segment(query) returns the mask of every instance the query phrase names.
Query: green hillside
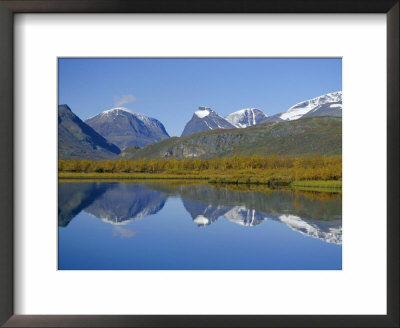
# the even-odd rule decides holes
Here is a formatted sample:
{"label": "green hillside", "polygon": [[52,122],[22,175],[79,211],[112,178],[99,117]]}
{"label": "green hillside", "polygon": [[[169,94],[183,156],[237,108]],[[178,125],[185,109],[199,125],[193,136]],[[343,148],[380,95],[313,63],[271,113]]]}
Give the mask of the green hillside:
{"label": "green hillside", "polygon": [[208,131],[181,138],[174,137],[157,142],[140,149],[129,147],[122,152],[121,156],[127,159],[154,158],[174,158],[178,159],[189,158],[202,158],[229,157],[235,155],[243,156],[260,155],[264,156],[273,155],[294,155],[298,156],[319,155],[334,155],[342,153],[342,119],[338,117],[312,117],[286,122],[274,122],[261,124],[243,129],[219,130]]}

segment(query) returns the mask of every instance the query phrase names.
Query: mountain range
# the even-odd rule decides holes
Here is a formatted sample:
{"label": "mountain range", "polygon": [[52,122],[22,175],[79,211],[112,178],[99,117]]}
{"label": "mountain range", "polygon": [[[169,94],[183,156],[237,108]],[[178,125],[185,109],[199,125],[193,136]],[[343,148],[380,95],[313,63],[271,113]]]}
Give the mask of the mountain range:
{"label": "mountain range", "polygon": [[[90,159],[94,160],[114,158],[122,151],[121,156],[132,159],[143,158],[200,158],[220,156],[257,154],[262,155],[274,154],[281,155],[292,155],[307,154],[324,155],[341,153],[342,91],[327,94],[295,104],[284,112],[269,116],[256,108],[241,109],[223,117],[209,107],[201,106],[194,113],[191,119],[185,126],[180,138],[174,137],[170,138],[163,124],[158,120],[122,107],[117,107],[102,112],[84,121],[80,120],[67,105],[59,105],[59,159]],[[314,118],[321,118],[318,120],[309,120]],[[323,119],[328,116],[333,119]]]}
{"label": "mountain range", "polygon": [[245,128],[267,122],[278,122],[295,120],[306,117],[329,116],[342,117],[342,91],[337,92],[329,93],[315,98],[298,103],[291,107],[285,112],[276,114],[269,116],[259,109],[255,108],[247,108],[236,111],[228,115],[224,118],[219,115],[209,107],[200,107],[196,110],[191,119],[186,125],[182,133],[181,137],[183,137],[202,132],[211,130],[220,129]]}

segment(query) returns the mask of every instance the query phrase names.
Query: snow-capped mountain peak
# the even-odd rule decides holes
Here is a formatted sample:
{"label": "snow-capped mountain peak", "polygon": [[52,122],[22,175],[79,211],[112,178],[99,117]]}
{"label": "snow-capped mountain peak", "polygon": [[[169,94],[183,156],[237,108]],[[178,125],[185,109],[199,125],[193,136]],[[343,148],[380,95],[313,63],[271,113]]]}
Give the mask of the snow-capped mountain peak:
{"label": "snow-capped mountain peak", "polygon": [[114,113],[118,115],[120,111],[127,112],[133,114],[135,113],[130,110],[124,107],[114,107],[116,108],[112,108],[108,110],[106,110],[99,114],[103,115],[107,115],[112,114]]}
{"label": "snow-capped mountain peak", "polygon": [[169,137],[164,126],[161,122],[154,118],[135,112],[123,107],[116,107],[104,111],[86,120],[85,123],[89,125],[101,135],[115,144],[121,149],[130,146],[135,146],[142,147],[148,144],[162,140]]}
{"label": "snow-capped mountain peak", "polygon": [[[105,116],[112,115],[116,116],[120,115],[129,114],[134,116],[140,120],[147,124],[153,124],[156,120],[140,113],[138,113],[124,107],[117,107],[107,110],[103,111],[98,115]],[[94,117],[96,116],[94,116],[88,119],[88,120]]]}
{"label": "snow-capped mountain peak", "polygon": [[203,106],[199,107],[197,111],[195,113],[199,118],[203,118],[207,116],[211,113],[211,109],[207,107],[206,107]]}
{"label": "snow-capped mountain peak", "polygon": [[190,121],[186,125],[182,133],[182,137],[188,136],[193,134],[205,131],[217,129],[231,129],[236,127],[222,117],[218,115],[218,113],[208,107],[200,106],[194,113]]}
{"label": "snow-capped mountain peak", "polygon": [[268,116],[260,110],[256,108],[245,108],[232,113],[226,116],[225,119],[233,125],[238,128],[244,128],[249,126],[253,126],[264,121]]}
{"label": "snow-capped mountain peak", "polygon": [[[280,115],[280,119],[285,120],[294,120],[298,119],[302,117],[313,116],[319,116],[326,115],[333,111],[337,111],[331,116],[341,116],[342,106],[342,91],[338,91],[330,93],[308,100],[301,102],[296,104]],[[319,110],[322,113],[315,113]]]}

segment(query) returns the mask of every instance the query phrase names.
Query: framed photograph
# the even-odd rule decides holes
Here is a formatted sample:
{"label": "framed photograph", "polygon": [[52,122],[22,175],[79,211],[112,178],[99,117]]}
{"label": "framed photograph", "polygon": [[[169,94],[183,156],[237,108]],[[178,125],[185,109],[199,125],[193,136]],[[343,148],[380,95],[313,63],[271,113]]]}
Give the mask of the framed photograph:
{"label": "framed photograph", "polygon": [[[199,270],[239,270],[342,270],[342,58],[58,58],[58,270]],[[135,92],[115,96],[115,90],[129,91],[133,84]],[[192,107],[205,98],[213,105]],[[285,111],[272,112],[273,108],[289,108]],[[303,100],[306,93],[312,98]],[[288,93],[296,98],[289,100]],[[99,75],[107,78],[99,81]]]}
{"label": "framed photograph", "polygon": [[0,1],[1,141],[5,154],[1,157],[0,284],[0,322],[4,327],[27,326],[221,326],[312,327],[350,326],[399,327],[398,259],[399,133],[399,1],[241,1],[223,2],[101,1]]}

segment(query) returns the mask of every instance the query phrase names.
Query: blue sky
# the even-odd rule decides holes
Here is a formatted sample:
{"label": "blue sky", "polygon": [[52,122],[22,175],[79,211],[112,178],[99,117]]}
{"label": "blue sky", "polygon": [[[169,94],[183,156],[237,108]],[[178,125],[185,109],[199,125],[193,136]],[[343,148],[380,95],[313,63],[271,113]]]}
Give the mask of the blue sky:
{"label": "blue sky", "polygon": [[84,120],[118,104],[131,110],[161,120],[170,136],[179,136],[197,108],[201,106],[210,107],[222,116],[243,108],[252,107],[259,108],[269,115],[285,111],[296,103],[331,92],[342,90],[342,60],[335,58],[313,59],[276,59],[272,58],[226,59],[163,59],[111,58],[98,59],[92,58],[59,58],[59,104],[68,104],[74,113]]}

